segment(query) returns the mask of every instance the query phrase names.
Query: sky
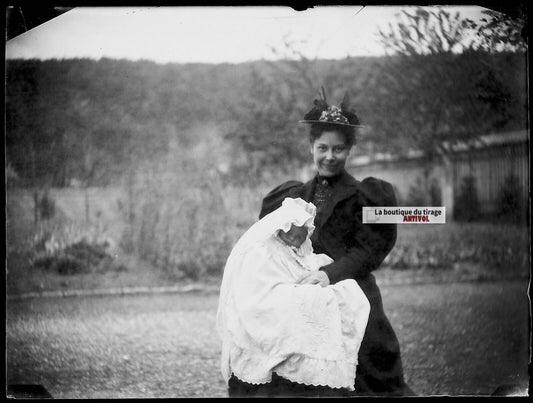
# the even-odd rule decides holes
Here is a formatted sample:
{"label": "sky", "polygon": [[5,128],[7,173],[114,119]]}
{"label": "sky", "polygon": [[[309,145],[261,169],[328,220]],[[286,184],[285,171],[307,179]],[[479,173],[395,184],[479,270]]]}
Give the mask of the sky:
{"label": "sky", "polygon": [[[303,11],[296,11],[287,6],[219,7],[77,7],[6,42],[6,59],[23,58],[51,59],[76,58],[90,58],[99,59],[103,57],[136,60],[144,59],[160,63],[176,62],[181,63],[238,63],[262,59],[273,60],[288,56],[283,41],[293,42],[296,48],[309,58],[341,59],[350,56],[372,56],[385,54],[376,36],[378,27],[386,28],[389,21],[393,21],[397,12],[410,7],[388,6],[330,6],[316,7]],[[483,17],[483,7],[473,6],[445,7],[450,11],[459,11],[462,16],[477,21]]]}

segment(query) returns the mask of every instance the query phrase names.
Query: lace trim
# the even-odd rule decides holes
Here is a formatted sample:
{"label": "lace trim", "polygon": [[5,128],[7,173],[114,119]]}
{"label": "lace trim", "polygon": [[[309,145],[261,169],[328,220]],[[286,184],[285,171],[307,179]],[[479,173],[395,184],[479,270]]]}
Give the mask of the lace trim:
{"label": "lace trim", "polygon": [[288,357],[271,357],[245,351],[234,344],[230,349],[231,371],[235,376],[244,382],[257,385],[272,382],[272,373],[275,372],[280,376],[292,382],[313,386],[326,386],[339,389],[344,388],[353,391],[358,359],[346,360],[335,360],[319,359],[301,354],[295,354]]}

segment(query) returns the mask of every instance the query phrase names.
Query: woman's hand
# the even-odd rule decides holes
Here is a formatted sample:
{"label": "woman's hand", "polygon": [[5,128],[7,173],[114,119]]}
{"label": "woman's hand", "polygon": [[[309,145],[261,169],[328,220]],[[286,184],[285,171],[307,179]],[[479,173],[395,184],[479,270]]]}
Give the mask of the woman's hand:
{"label": "woman's hand", "polygon": [[317,270],[319,271],[312,271],[303,275],[297,280],[296,284],[318,284],[324,287],[330,284],[329,276],[323,271]]}

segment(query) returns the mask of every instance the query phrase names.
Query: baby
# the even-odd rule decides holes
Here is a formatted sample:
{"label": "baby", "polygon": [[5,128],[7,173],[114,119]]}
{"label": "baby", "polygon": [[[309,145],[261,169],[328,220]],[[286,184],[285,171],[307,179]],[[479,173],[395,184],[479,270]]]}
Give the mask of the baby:
{"label": "baby", "polygon": [[[310,271],[317,271],[323,266],[329,264],[334,261],[328,256],[324,254],[315,254],[310,247],[306,247],[302,248],[302,244],[307,241],[308,241],[313,229],[305,225],[298,226],[292,223],[290,229],[286,231],[279,229],[275,236],[280,239],[291,252],[290,257],[305,270]],[[304,277],[302,276],[295,280],[298,282]],[[301,274],[305,275],[305,272]]]}
{"label": "baby", "polygon": [[315,206],[300,199],[285,198],[281,207],[259,220],[238,240],[226,262],[221,286],[217,316],[217,328],[222,340],[222,374],[227,383],[232,375],[245,382],[255,384],[263,384],[271,381],[273,372],[289,380],[307,385],[320,385],[353,390],[357,361],[357,355],[366,327],[370,308],[368,300],[354,279],[344,280],[332,285],[323,284],[299,283],[305,275],[333,261],[326,254],[314,254],[310,238],[314,230]]}

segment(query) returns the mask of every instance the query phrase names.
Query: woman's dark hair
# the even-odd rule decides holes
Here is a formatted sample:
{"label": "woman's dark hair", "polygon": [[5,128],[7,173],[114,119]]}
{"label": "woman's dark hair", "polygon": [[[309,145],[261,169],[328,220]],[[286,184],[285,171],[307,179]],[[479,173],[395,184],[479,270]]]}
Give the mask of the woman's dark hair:
{"label": "woman's dark hair", "polygon": [[336,131],[344,137],[345,143],[347,146],[351,147],[356,144],[355,128],[348,126],[342,126],[334,124],[327,124],[322,123],[318,124],[312,124],[309,133],[309,138],[311,145],[321,136],[324,131]]}

